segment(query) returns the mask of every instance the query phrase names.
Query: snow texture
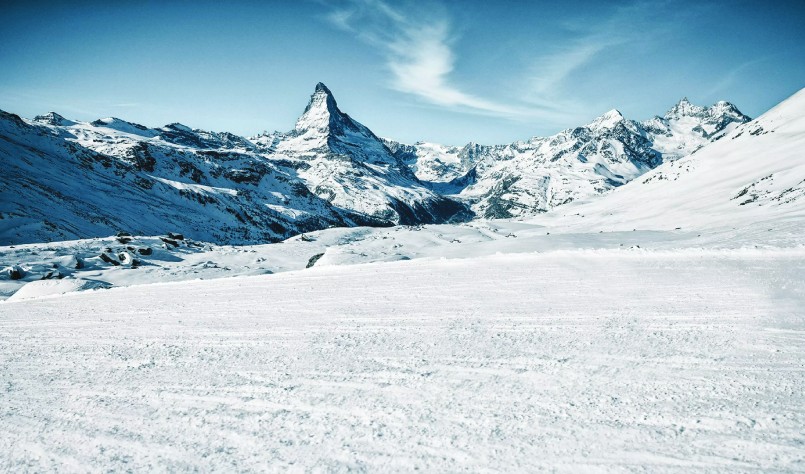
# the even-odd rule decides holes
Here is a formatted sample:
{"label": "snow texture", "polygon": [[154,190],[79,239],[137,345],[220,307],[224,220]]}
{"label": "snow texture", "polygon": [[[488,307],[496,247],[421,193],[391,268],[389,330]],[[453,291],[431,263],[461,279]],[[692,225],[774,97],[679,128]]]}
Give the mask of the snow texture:
{"label": "snow texture", "polygon": [[805,254],[764,252],[636,254],[607,251],[497,256],[465,260],[433,260],[317,268],[284,274],[203,282],[151,285],[0,305],[0,433],[0,467],[4,470],[172,470],[460,471],[515,470],[691,472],[797,471],[802,467],[805,381],[803,323]]}

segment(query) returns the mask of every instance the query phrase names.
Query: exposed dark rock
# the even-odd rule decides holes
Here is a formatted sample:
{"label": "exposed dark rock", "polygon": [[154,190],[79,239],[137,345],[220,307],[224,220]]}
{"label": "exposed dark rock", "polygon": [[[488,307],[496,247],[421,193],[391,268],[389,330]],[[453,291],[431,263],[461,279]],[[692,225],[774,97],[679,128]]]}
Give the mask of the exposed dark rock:
{"label": "exposed dark rock", "polygon": [[324,253],[320,253],[310,257],[310,258],[306,266],[306,268],[310,268],[314,266],[319,259],[324,255]]}
{"label": "exposed dark rock", "polygon": [[102,259],[101,260],[107,263],[111,264],[115,266],[119,266],[120,262],[115,259],[111,257],[106,253],[102,253],[98,256]]}
{"label": "exposed dark rock", "polygon": [[21,266],[17,265],[8,268],[8,275],[11,280],[18,280],[24,277],[26,273]]}
{"label": "exposed dark rock", "polygon": [[156,160],[151,153],[147,144],[141,142],[136,147],[132,149],[137,162],[137,167],[142,171],[152,172],[155,170]]}
{"label": "exposed dark rock", "polygon": [[170,245],[174,247],[178,247],[179,245],[177,241],[172,239],[161,237],[160,236],[160,240],[161,240],[166,244]]}

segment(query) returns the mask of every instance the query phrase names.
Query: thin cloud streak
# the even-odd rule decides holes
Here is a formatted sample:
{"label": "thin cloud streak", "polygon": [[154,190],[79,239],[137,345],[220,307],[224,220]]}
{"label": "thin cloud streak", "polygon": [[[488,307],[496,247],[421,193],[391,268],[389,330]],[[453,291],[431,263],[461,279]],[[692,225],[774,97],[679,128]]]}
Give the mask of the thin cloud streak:
{"label": "thin cloud streak", "polygon": [[390,87],[395,90],[416,96],[431,104],[459,109],[464,111],[513,118],[531,115],[529,110],[482,98],[465,92],[451,83],[450,76],[454,69],[456,59],[452,46],[454,39],[451,35],[452,27],[448,17],[431,12],[427,15],[417,15],[416,11],[401,12],[380,0],[355,0],[343,7],[334,9],[326,18],[332,25],[355,36],[362,41],[376,47],[384,54],[386,65],[392,76]]}
{"label": "thin cloud streak", "polygon": [[[528,103],[543,106],[551,106],[564,111],[568,114],[581,116],[599,106],[581,101],[566,86],[570,81],[571,76],[587,66],[594,63],[617,48],[630,47],[648,47],[669,32],[659,27],[651,17],[662,11],[670,3],[637,1],[631,4],[616,8],[609,17],[595,22],[585,21],[564,24],[567,29],[574,32],[577,38],[561,49],[555,50],[534,59],[530,72],[524,81],[527,92],[524,98]],[[645,35],[649,28],[652,35]]]}
{"label": "thin cloud streak", "polygon": [[774,57],[779,55],[779,53],[750,60],[739,65],[730,70],[716,83],[709,89],[703,95],[710,96],[721,93],[724,90],[735,83],[740,76],[750,70],[757,65],[765,62]]}
{"label": "thin cloud streak", "polygon": [[598,67],[609,57],[619,62],[624,57],[622,53],[636,54],[654,49],[674,35],[678,25],[712,7],[706,5],[680,12],[670,1],[637,1],[607,9],[608,14],[594,20],[584,16],[563,25],[570,38],[560,46],[546,44],[543,51],[534,51],[530,64],[526,64],[519,73],[509,75],[515,78],[520,93],[515,102],[471,94],[455,84],[454,75],[458,38],[452,21],[443,5],[431,2],[426,8],[419,4],[390,4],[383,0],[348,0],[334,4],[323,0],[330,9],[327,19],[330,24],[378,50],[382,55],[390,75],[389,88],[420,98],[421,103],[448,108],[454,111],[500,117],[515,121],[538,120],[544,125],[566,126],[589,118],[590,111],[607,109],[618,104],[602,103],[588,93],[586,97],[572,87],[581,71],[586,71],[594,78],[606,71]]}

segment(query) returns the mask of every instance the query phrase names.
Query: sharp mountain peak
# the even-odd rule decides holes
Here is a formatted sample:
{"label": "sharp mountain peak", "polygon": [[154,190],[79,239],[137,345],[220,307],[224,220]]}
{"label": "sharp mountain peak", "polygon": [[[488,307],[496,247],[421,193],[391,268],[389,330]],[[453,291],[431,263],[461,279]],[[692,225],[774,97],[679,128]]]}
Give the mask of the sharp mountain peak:
{"label": "sharp mountain peak", "polygon": [[333,95],[328,87],[324,83],[320,82],[315,86],[315,89],[303,113],[296,122],[295,129],[301,131],[313,129],[326,130],[339,130],[344,122],[349,119],[347,115],[341,112]]}
{"label": "sharp mountain peak", "polygon": [[625,118],[619,110],[616,109],[612,109],[593,120],[587,127],[594,130],[600,129],[611,128],[621,121],[625,120]]}

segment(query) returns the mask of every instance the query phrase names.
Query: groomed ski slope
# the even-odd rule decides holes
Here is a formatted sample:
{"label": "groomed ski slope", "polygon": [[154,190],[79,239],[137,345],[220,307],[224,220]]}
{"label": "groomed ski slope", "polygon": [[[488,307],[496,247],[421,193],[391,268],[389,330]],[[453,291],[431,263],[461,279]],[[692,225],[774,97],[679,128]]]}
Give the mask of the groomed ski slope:
{"label": "groomed ski slope", "polygon": [[805,289],[805,252],[798,250],[567,251],[448,260],[431,259],[320,268],[263,276],[137,286],[0,304],[0,470],[5,471],[392,471],[425,471],[692,472],[801,472],[805,467]]}

